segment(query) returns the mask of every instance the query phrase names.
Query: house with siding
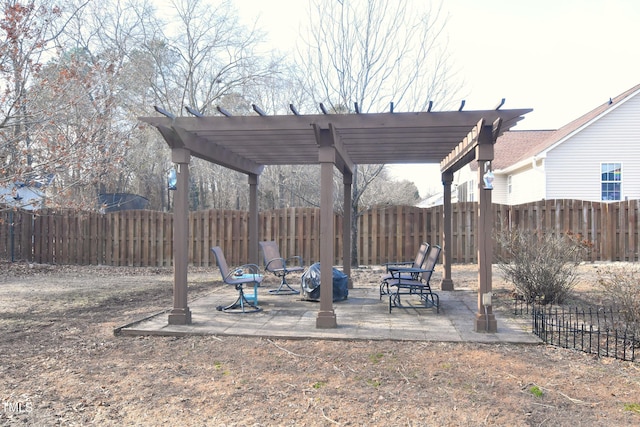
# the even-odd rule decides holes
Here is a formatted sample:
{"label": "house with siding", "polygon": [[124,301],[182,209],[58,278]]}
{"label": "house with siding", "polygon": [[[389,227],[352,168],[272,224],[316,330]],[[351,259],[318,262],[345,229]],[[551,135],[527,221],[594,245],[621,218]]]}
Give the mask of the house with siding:
{"label": "house with siding", "polygon": [[[491,167],[495,177],[492,196],[493,203],[513,205],[547,199],[574,199],[590,201],[612,201],[640,199],[640,85],[637,85],[576,119],[557,130],[515,130],[504,133],[497,141],[494,147],[494,160]],[[477,165],[471,164],[457,172],[453,182],[454,200],[477,201]]]}

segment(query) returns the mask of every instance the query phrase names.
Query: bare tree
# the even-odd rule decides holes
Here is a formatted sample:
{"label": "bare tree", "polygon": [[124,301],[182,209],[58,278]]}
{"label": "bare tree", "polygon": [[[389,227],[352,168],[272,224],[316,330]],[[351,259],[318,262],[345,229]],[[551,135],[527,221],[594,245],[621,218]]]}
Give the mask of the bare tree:
{"label": "bare tree", "polygon": [[88,208],[96,208],[96,193],[104,190],[104,184],[109,181],[109,176],[117,175],[117,166],[124,158],[131,121],[120,115],[115,87],[110,83],[113,76],[112,62],[96,60],[83,50],[75,50],[46,65],[38,80],[39,88],[37,99],[33,101],[43,108],[55,112],[55,118],[32,126],[38,130],[38,140],[31,143],[37,152],[38,163],[51,174],[52,191],[50,195],[52,204]]}
{"label": "bare tree", "polygon": [[256,49],[263,35],[255,28],[247,28],[239,23],[239,19],[231,1],[224,1],[213,4],[200,0],[171,0],[169,9],[174,14],[168,16],[170,24],[157,21],[155,26],[145,29],[145,37],[144,48],[153,62],[155,70],[153,75],[146,76],[147,82],[154,92],[155,100],[167,110],[179,115],[184,114],[184,107],[189,106],[203,113],[214,113],[216,106],[221,103],[225,95],[242,95],[247,85],[271,74],[273,64],[266,63]]}
{"label": "bare tree", "polygon": [[[54,126],[62,127],[67,124],[58,121],[60,112],[69,102],[75,91],[67,93],[68,99],[52,106],[48,101],[56,91],[67,91],[69,82],[80,77],[81,73],[66,73],[62,80],[50,73],[51,69],[46,64],[52,61],[62,62],[60,45],[61,35],[71,20],[86,6],[86,2],[65,5],[64,9],[47,0],[23,2],[13,0],[2,3],[0,31],[0,80],[4,95],[0,99],[0,162],[3,173],[0,184],[6,186],[13,182],[37,186],[50,183],[56,176],[60,166],[77,170],[77,165],[84,163],[86,159],[96,158],[96,153],[78,149],[79,145],[69,149],[64,138],[52,137],[50,131]],[[83,84],[87,84],[92,78],[82,74]],[[80,180],[75,179],[73,186]]]}
{"label": "bare tree", "polygon": [[[356,102],[360,112],[388,111],[391,103],[406,110],[424,110],[430,101],[442,105],[448,104],[459,88],[449,67],[444,32],[446,20],[441,14],[441,8],[422,2],[374,0],[314,0],[310,9],[308,33],[304,37],[305,46],[299,49],[299,66],[303,70],[301,82],[315,102],[331,106],[334,111],[347,110],[352,113]],[[357,216],[366,209],[360,204],[362,196],[371,183],[382,173],[385,165],[367,166],[357,165],[354,174],[352,188],[352,263],[357,266]]]}
{"label": "bare tree", "polygon": [[[415,184],[410,181],[395,181],[389,178],[387,172],[387,168],[384,168],[378,177],[370,182],[367,191],[363,192],[360,201],[360,205],[368,208],[378,205],[407,205],[412,206],[420,201],[419,192]],[[365,165],[364,168],[373,165]]]}
{"label": "bare tree", "polygon": [[299,60],[303,73],[304,86],[316,103],[322,102],[334,108],[350,106],[357,102],[361,112],[388,111],[391,101],[397,107],[407,110],[424,110],[431,100],[441,106],[450,103],[459,89],[449,64],[444,30],[446,23],[439,6],[433,7],[427,2],[368,0],[313,0],[309,16],[308,31],[304,38],[304,47],[299,50]]}
{"label": "bare tree", "polygon": [[[145,93],[136,76],[141,70],[134,54],[141,39],[142,22],[151,17],[149,4],[118,1],[100,4],[93,2],[67,5],[74,11],[57,40],[58,55],[50,59],[42,69],[38,83],[41,87],[37,100],[39,104],[56,113],[56,119],[42,127],[44,137],[40,141],[65,141],[54,146],[59,158],[49,164],[54,167],[53,196],[64,195],[64,203],[86,208],[97,208],[97,193],[127,191],[137,179],[128,161],[133,158],[132,141],[143,135],[136,122],[135,115],[140,112],[140,98]],[[46,146],[38,152],[47,152]]]}
{"label": "bare tree", "polygon": [[[252,85],[258,85],[274,73],[278,62],[277,58],[264,59],[257,49],[262,38],[262,33],[255,28],[248,28],[240,24],[236,11],[231,1],[211,3],[200,0],[171,0],[169,8],[165,8],[167,23],[158,22],[145,28],[144,48],[146,56],[151,62],[154,71],[144,77],[153,97],[152,101],[178,116],[186,114],[185,107],[190,107],[204,114],[217,114],[215,107],[220,106],[235,115],[254,114],[251,108],[251,100],[247,100],[246,93]],[[192,188],[197,194],[192,201],[192,208],[228,208],[245,206],[242,195],[245,191],[246,178],[240,174],[232,173],[218,166],[195,159],[192,164]]]}
{"label": "bare tree", "polygon": [[[300,206],[319,206],[319,192],[320,170],[318,165],[268,165],[261,174],[259,199],[260,209],[273,209]],[[287,58],[280,56],[274,56],[270,63],[279,65],[273,67],[272,72],[245,88],[245,98],[258,106],[268,114],[291,114],[290,108],[291,104],[297,109],[303,109],[308,108],[312,105],[303,88],[298,82],[294,71],[287,63]]]}
{"label": "bare tree", "polygon": [[90,52],[93,61],[108,61],[113,71],[110,79],[104,81],[104,85],[112,90],[117,108],[111,113],[119,122],[121,158],[113,172],[103,176],[99,184],[102,191],[117,192],[130,192],[143,195],[149,199],[150,207],[154,209],[165,209],[169,202],[169,191],[167,187],[167,175],[171,166],[169,150],[155,130],[138,125],[137,116],[148,115],[150,107],[156,102],[148,80],[155,72],[153,60],[144,46],[150,28],[157,28],[159,24],[154,7],[155,3],[147,0],[115,0],[107,3],[93,2],[73,24],[73,28],[67,32],[70,42]]}

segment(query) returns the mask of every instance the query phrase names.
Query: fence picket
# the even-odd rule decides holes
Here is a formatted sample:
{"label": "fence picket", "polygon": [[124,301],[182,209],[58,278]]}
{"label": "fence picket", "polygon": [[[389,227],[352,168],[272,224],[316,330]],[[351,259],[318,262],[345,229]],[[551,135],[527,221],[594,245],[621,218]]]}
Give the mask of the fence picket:
{"label": "fence picket", "polygon": [[[10,258],[12,244],[14,258],[44,263],[162,266],[171,266],[173,258],[173,218],[171,213],[144,211],[124,211],[105,214],[59,210],[43,210],[36,213],[24,211],[1,211],[0,257]],[[494,205],[494,229],[499,230],[518,228],[541,229],[551,226],[554,233],[570,232],[592,242],[591,260],[639,261],[640,201],[606,203],[571,200],[548,200],[513,206]],[[373,207],[358,217],[358,264],[375,265],[390,261],[412,259],[422,241],[442,245],[443,207],[421,208],[407,206]],[[213,246],[222,246],[231,264],[245,263],[248,256],[248,213],[244,211],[224,210],[191,212],[189,222],[189,261],[194,266],[213,266],[214,260],[208,250]],[[259,213],[259,240],[276,240],[284,254],[302,256],[307,266],[319,259],[319,208],[286,208]],[[472,202],[452,204],[452,246],[446,249],[452,263],[476,263],[476,242],[477,204]],[[335,214],[335,264],[342,263],[342,215]],[[14,224],[11,238],[10,217]]]}

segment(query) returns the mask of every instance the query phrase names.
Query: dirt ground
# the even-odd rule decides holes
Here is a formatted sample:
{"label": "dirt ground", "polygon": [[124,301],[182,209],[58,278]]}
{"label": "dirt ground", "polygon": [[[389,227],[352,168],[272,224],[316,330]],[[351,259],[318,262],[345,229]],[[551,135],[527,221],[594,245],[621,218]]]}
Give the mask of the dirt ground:
{"label": "dirt ground", "polygon": [[[172,273],[170,269],[49,266],[0,261],[0,424],[37,426],[76,425],[126,426],[269,426],[273,425],[462,426],[611,426],[640,425],[640,365],[542,345],[488,345],[470,343],[365,341],[281,340],[214,336],[178,338],[114,336],[113,329],[137,318],[172,307]],[[189,274],[190,300],[206,294],[219,284],[216,269],[193,269]],[[454,266],[453,277],[457,287],[475,287],[477,271],[474,266]],[[588,265],[581,277],[580,292],[590,292],[594,266]],[[494,275],[497,301],[508,301],[509,286]],[[354,283],[376,283],[370,269],[354,270]]]}

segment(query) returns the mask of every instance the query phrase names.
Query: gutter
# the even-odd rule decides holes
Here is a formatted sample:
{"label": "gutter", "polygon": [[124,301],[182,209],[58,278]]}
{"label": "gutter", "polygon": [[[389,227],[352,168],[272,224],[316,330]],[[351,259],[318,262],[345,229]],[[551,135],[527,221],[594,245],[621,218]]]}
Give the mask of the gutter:
{"label": "gutter", "polygon": [[543,154],[537,157],[537,155],[532,157],[531,164],[533,170],[536,171],[540,172],[544,172],[544,166],[538,166],[538,160],[542,160],[542,165],[544,165],[544,162],[546,158],[546,153]]}
{"label": "gutter", "polygon": [[529,166],[534,170],[543,172],[544,166],[538,166],[537,163],[540,160],[546,160],[546,152],[541,153],[543,154],[536,155],[530,158],[522,160],[514,164],[499,171],[502,174],[508,174],[514,171],[524,167]]}

